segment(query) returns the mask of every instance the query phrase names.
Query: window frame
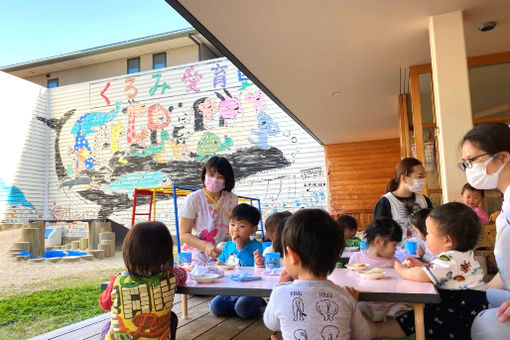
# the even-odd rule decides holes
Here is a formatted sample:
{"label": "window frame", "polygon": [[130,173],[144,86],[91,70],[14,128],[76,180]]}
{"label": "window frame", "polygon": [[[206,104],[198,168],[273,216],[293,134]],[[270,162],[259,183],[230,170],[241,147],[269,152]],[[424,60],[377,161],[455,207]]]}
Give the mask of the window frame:
{"label": "window frame", "polygon": [[[59,78],[50,78],[52,79],[47,79],[47,88],[54,88],[59,87]],[[54,86],[50,87],[50,82],[54,82],[52,81],[56,81],[56,86]]]}
{"label": "window frame", "polygon": [[[140,57],[135,57],[133,58],[128,58],[127,61],[126,65],[127,67],[127,74],[131,74],[140,72],[141,70],[141,64]],[[130,61],[132,61],[135,60],[138,62],[138,70],[134,72],[130,72],[130,66],[129,68]]]}
{"label": "window frame", "polygon": [[[167,57],[166,50],[165,52],[155,53],[152,56],[153,65],[152,65],[153,70],[164,68],[168,67],[167,66]],[[164,66],[162,67],[156,68],[155,65],[155,57],[159,55],[163,55],[164,57]]]}

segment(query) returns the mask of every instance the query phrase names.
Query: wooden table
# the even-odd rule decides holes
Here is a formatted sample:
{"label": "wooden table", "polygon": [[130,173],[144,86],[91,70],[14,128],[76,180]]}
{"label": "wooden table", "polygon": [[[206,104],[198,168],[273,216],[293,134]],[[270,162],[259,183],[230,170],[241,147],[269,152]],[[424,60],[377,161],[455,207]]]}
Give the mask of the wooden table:
{"label": "wooden table", "polygon": [[[440,298],[434,284],[405,280],[397,275],[393,269],[386,269],[386,277],[376,280],[369,280],[361,278],[357,273],[338,267],[328,278],[339,286],[351,286],[360,292],[359,301],[400,302],[412,303],[415,315],[416,340],[425,340],[424,316],[423,311],[425,303],[440,303]],[[272,289],[277,283],[278,276],[263,276],[264,268],[245,267],[224,272],[226,276],[208,284],[202,284],[195,282],[189,282],[186,286],[177,287],[177,293],[197,295],[230,295],[269,297]],[[231,274],[239,274],[247,272],[264,277],[260,281],[241,282],[235,281],[228,278]],[[187,306],[183,295],[183,317],[187,316]]]}

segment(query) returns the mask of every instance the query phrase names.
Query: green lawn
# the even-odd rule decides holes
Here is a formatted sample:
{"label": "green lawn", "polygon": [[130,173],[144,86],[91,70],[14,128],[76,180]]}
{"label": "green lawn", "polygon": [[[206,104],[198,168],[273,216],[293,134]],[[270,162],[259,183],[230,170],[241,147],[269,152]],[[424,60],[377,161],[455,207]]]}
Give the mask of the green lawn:
{"label": "green lawn", "polygon": [[[97,280],[86,282],[78,286],[33,292],[6,297],[0,299],[0,339],[26,339],[70,324],[75,323],[100,314],[105,312],[98,306],[98,298],[101,292],[99,284],[102,280]],[[54,286],[59,286],[57,282]]]}

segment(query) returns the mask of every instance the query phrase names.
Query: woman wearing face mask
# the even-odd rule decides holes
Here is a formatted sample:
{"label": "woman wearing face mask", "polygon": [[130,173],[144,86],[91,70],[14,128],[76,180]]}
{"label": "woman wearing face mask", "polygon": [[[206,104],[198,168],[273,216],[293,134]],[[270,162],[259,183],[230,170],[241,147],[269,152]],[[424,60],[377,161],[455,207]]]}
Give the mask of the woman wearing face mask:
{"label": "woman wearing face mask", "polygon": [[414,213],[424,208],[432,208],[432,203],[427,197],[420,193],[425,187],[425,178],[426,174],[425,169],[420,161],[414,158],[404,158],[396,165],[394,178],[389,181],[386,189],[386,193],[380,198],[375,207],[374,212],[374,219],[382,217],[387,217],[396,221],[401,227],[403,231],[403,241],[416,236],[412,227],[411,218]]}
{"label": "woman wearing face mask", "polygon": [[491,309],[480,312],[473,323],[471,330],[472,339],[510,339],[510,252],[508,248],[510,244],[510,127],[502,123],[487,123],[476,126],[465,135],[461,143],[463,161],[458,166],[466,172],[466,176],[470,185],[477,189],[487,190],[496,188],[504,194],[502,210],[496,221],[497,234],[494,252],[498,268],[498,274],[488,283],[487,298]]}
{"label": "woman wearing face mask", "polygon": [[214,156],[205,164],[201,176],[201,180],[205,188],[192,193],[187,197],[179,211],[179,226],[182,243],[184,241],[183,251],[192,253],[192,259],[194,263],[205,264],[209,262],[215,261],[222,252],[215,246],[223,241],[228,231],[231,210],[237,205],[238,197],[230,191],[234,188],[235,183],[233,170],[231,165],[227,159],[223,157]]}

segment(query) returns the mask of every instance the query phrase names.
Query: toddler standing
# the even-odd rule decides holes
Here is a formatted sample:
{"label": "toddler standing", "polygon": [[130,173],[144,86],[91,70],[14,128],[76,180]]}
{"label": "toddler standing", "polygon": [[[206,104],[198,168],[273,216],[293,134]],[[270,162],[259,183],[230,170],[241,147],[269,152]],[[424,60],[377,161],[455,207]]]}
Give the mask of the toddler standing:
{"label": "toddler standing", "polygon": [[480,205],[484,197],[484,190],[473,188],[468,182],[463,186],[461,194],[464,204],[470,207],[478,216],[482,225],[487,225],[489,222],[489,218],[487,213],[483,209]]}
{"label": "toddler standing", "polygon": [[[488,304],[485,294],[486,286],[483,280],[483,272],[479,264],[474,258],[472,249],[476,244],[481,231],[481,226],[477,215],[468,207],[462,203],[452,202],[433,209],[426,220],[427,234],[427,245],[430,251],[437,256],[428,266],[414,258],[408,268],[395,261],[395,271],[405,279],[416,281],[431,282],[436,285],[441,299],[440,304],[426,304],[424,310],[425,332],[427,336],[439,339],[469,339],[471,325],[477,313],[486,308]],[[371,324],[378,337],[386,336],[393,337],[400,337],[409,336],[415,332],[414,325],[414,312],[410,311],[392,320],[381,323]]]}
{"label": "toddler standing", "polygon": [[[226,243],[218,259],[218,265],[226,264],[244,266],[263,266],[262,247],[260,242],[256,240],[251,240],[249,237],[257,231],[261,215],[258,209],[248,204],[238,204],[232,211],[229,226],[229,233],[232,240]],[[210,311],[215,315],[220,316],[229,315],[235,312],[240,318],[253,318],[259,314],[263,299],[259,297],[234,296],[218,295],[212,299],[209,305]]]}
{"label": "toddler standing", "polygon": [[186,272],[181,268],[173,268],[173,242],[167,227],[163,223],[154,221],[136,224],[127,234],[124,240],[122,249],[124,262],[128,271],[118,275],[112,276],[106,289],[99,298],[99,302],[102,309],[111,311],[111,318],[110,323],[106,324],[101,333],[101,339],[147,338],[160,339],[175,339],[178,319],[176,314],[172,312],[173,302],[176,286],[186,283]]}
{"label": "toddler standing", "polygon": [[356,305],[356,301],[347,290],[326,279],[327,275],[333,271],[339,254],[343,250],[344,244],[343,234],[337,224],[326,211],[318,209],[303,209],[292,215],[286,223],[282,235],[282,244],[284,252],[284,264],[287,274],[292,277],[294,281],[281,284],[274,288],[264,314],[264,325],[274,331],[281,331],[284,339],[369,339],[370,335],[366,322]]}
{"label": "toddler standing", "polygon": [[[402,230],[398,223],[393,220],[386,217],[380,217],[371,222],[365,231],[365,235],[367,244],[367,250],[354,253],[350,258],[349,263],[363,263],[368,264],[372,267],[385,268],[389,269],[394,267],[394,263],[398,260],[394,257],[397,245],[402,241]],[[358,302],[359,309],[374,321],[381,321],[385,320],[387,316],[395,317],[399,313],[410,309],[408,305],[402,303],[370,302]]]}

